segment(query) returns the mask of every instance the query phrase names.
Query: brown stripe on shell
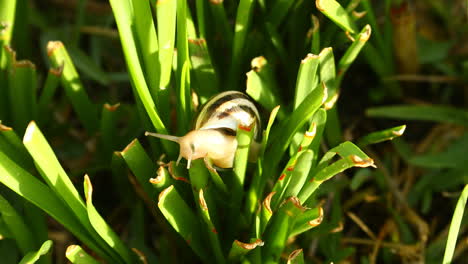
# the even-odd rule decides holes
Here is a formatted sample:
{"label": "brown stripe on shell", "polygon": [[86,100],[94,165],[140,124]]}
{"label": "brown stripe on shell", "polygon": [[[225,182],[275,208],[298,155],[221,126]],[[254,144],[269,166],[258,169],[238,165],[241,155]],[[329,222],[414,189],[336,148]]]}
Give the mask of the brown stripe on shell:
{"label": "brown stripe on shell", "polygon": [[218,128],[212,129],[218,131],[223,134],[229,136],[236,136],[236,131],[229,128],[222,127]]}

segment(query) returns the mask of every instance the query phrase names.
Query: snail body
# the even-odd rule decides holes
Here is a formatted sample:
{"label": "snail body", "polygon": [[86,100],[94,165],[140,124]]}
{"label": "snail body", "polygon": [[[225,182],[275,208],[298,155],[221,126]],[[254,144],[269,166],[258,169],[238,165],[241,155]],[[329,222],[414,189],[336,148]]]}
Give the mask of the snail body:
{"label": "snail body", "polygon": [[184,157],[188,162],[186,167],[189,168],[192,160],[203,158],[209,169],[213,169],[210,164],[220,168],[232,168],[237,147],[236,133],[239,126],[246,127],[251,127],[254,131],[254,140],[251,144],[250,155],[249,159],[254,159],[258,151],[259,145],[260,118],[258,111],[254,104],[246,94],[235,91],[227,91],[217,95],[212,98],[204,105],[197,118],[195,124],[195,128],[184,136],[180,137],[147,132],[144,134],[176,142],[180,145],[180,151],[177,163]]}

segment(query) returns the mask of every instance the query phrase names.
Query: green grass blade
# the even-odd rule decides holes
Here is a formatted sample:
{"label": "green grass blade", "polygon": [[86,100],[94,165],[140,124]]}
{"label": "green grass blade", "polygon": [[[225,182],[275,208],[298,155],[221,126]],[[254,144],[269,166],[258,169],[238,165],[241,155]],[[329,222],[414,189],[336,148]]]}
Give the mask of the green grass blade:
{"label": "green grass blade", "polygon": [[150,3],[147,1],[132,1],[134,12],[134,32],[137,40],[138,48],[142,58],[144,72],[147,79],[147,83],[150,91],[159,109],[161,109],[158,104],[158,100],[160,71],[160,63],[156,63],[159,59],[159,46],[155,26],[153,20]]}
{"label": "green grass blade", "polygon": [[341,28],[345,31],[355,34],[357,30],[355,23],[346,11],[337,1],[333,0],[316,0],[316,5],[317,9],[330,19]]}
{"label": "green grass blade", "polygon": [[357,34],[354,41],[351,45],[346,51],[340,60],[338,65],[337,86],[339,88],[342,80],[343,80],[344,75],[349,67],[354,61],[362,49],[369,39],[371,34],[371,27],[368,25],[366,25],[359,34]]}
{"label": "green grass blade", "polygon": [[74,264],[98,264],[100,263],[83,250],[80,246],[76,245],[69,245],[66,251],[66,256],[69,261]]}
{"label": "green grass blade", "polygon": [[[252,142],[254,131],[254,129],[258,129],[253,126],[249,127],[245,127],[239,126],[238,128],[236,137],[237,141],[237,147],[234,159],[233,176],[232,184],[231,188],[231,210],[229,216],[228,226],[230,226],[229,231],[234,235],[239,225],[238,217],[241,210],[244,193],[243,189],[244,185],[250,148],[251,144],[256,144],[256,142]],[[229,233],[228,238],[230,239],[233,237]]]}
{"label": "green grass blade", "polygon": [[395,137],[399,137],[402,136],[406,128],[406,125],[405,125],[394,127],[387,129],[371,133],[359,139],[357,145],[362,148],[363,147],[371,144],[375,144],[381,142],[394,139]]}
{"label": "green grass blade", "polygon": [[317,88],[317,84],[319,80],[317,73],[319,62],[319,56],[311,54],[308,54],[306,58],[302,60],[300,65],[296,87],[295,91],[294,104],[294,109],[297,109],[303,101],[312,90]]}
{"label": "green grass blade", "polygon": [[324,212],[322,207],[317,207],[319,208],[310,209],[299,215],[296,220],[294,226],[291,231],[289,235],[290,239],[291,238],[296,236],[320,225],[323,220],[324,216]]}
{"label": "green grass blade", "polygon": [[89,55],[85,53],[80,49],[74,46],[70,46],[66,49],[71,59],[78,70],[85,76],[99,83],[104,86],[109,85],[110,80],[108,74],[98,65],[96,63]]}
{"label": "green grass blade", "polygon": [[273,3],[269,13],[266,17],[267,18],[267,22],[271,24],[274,28],[279,28],[277,27],[281,24],[288,13],[290,9],[293,5],[295,1],[284,0],[280,0]]}
{"label": "green grass blade", "polygon": [[[39,242],[48,240],[49,231],[48,228],[48,221],[50,217],[45,214],[45,212],[33,204],[29,202],[25,202],[23,205],[24,219],[26,223],[29,227],[33,234],[36,242],[36,246],[39,246]],[[41,264],[48,264],[52,263],[52,259],[50,255],[43,258],[38,262]]]}
{"label": "green grass blade", "polygon": [[206,6],[208,3],[204,1],[196,1],[195,5],[196,7],[196,12],[198,31],[200,39],[206,39],[206,26],[207,28],[206,21],[206,10],[207,10]]}
{"label": "green grass blade", "polygon": [[189,170],[190,184],[191,182],[193,192],[193,196],[197,201],[198,199],[199,193],[198,193],[200,189],[206,188],[208,184],[210,176],[206,168],[203,160],[202,159],[198,159],[193,161]]}
{"label": "green grass blade", "polygon": [[244,183],[245,179],[245,175],[247,167],[247,162],[249,157],[250,145],[251,147],[254,131],[254,130],[260,128],[250,127],[243,127],[239,126],[237,131],[237,135],[236,137],[238,145],[237,144],[237,149],[235,154],[233,171],[237,182],[241,185],[241,190]]}
{"label": "green grass blade", "polygon": [[462,194],[461,194],[456,206],[452,219],[449,230],[446,247],[442,263],[447,264],[452,263],[452,259],[455,248],[456,242],[463,216],[466,203],[468,199],[468,185],[465,185]]}
{"label": "green grass blade", "polygon": [[231,50],[233,41],[233,31],[232,29],[224,7],[224,1],[208,1],[212,16],[214,21],[216,21],[215,26],[217,33],[224,38],[223,42],[226,46],[225,47],[226,50]]}
{"label": "green grass blade", "polygon": [[228,83],[228,90],[237,90],[236,87],[237,87],[241,68],[241,63],[244,56],[244,49],[248,30],[250,26],[251,20],[252,15],[254,7],[254,0],[240,0],[237,10],[233,42],[232,55],[231,66],[229,74]]}
{"label": "green grass blade", "polygon": [[[0,83],[2,84],[2,88],[0,90],[0,117],[3,122],[9,121],[13,118],[9,116],[13,114],[12,112],[11,114],[9,98],[10,91],[8,81],[9,83],[9,75],[11,74],[11,70],[16,62],[16,53],[13,49],[6,45],[5,46],[1,45],[0,48]],[[0,34],[4,33],[0,30]],[[0,45],[2,40],[0,38]]]}
{"label": "green grass blade", "polygon": [[57,68],[51,68],[48,73],[43,89],[40,96],[38,100],[38,116],[40,124],[45,123],[50,119],[50,115],[47,115],[50,106],[54,95],[60,82],[63,70],[63,67],[59,67]]}
{"label": "green grass blade", "polygon": [[426,105],[422,106],[416,105],[396,105],[394,106],[390,106],[376,107],[367,109],[366,114],[371,117],[380,117],[401,120],[412,120],[429,121],[456,124],[468,127],[468,111],[458,108],[448,106],[436,105]]}
{"label": "green grass blade", "polygon": [[8,201],[4,197],[0,195],[0,210],[1,214],[0,216],[8,229],[14,238],[19,248],[23,254],[27,254],[30,251],[34,250],[36,246],[35,240],[31,231],[24,221],[22,217]]}
{"label": "green grass blade", "polygon": [[256,237],[261,237],[261,235],[265,230],[273,214],[273,210],[271,208],[271,204],[272,198],[277,194],[274,192],[270,192],[263,201],[261,205],[260,218],[260,223],[256,225]]}
{"label": "green grass blade", "polygon": [[320,44],[320,25],[319,20],[316,15],[311,15],[312,24],[311,35],[312,40],[311,43],[311,49],[310,49],[312,53],[317,54],[320,52],[321,45]]}
{"label": "green grass blade", "polygon": [[392,72],[389,65],[387,65],[385,61],[381,59],[380,52],[373,44],[374,43],[367,43],[363,49],[362,51],[364,56],[372,69],[380,78],[383,78],[387,76],[392,73]]}
{"label": "green grass blade", "polygon": [[26,169],[34,169],[34,164],[28,152],[22,143],[20,138],[17,135],[13,129],[4,125],[0,124],[0,150],[2,151],[11,159],[17,164]]}
{"label": "green grass blade", "polygon": [[325,108],[328,109],[332,108],[333,105],[336,100],[337,93],[335,61],[332,47],[328,47],[323,49],[318,56],[319,56],[320,71],[320,81],[324,84],[327,89],[327,95],[326,102],[327,104]]}
{"label": "green grass blade", "polygon": [[[366,13],[365,18],[370,25],[375,34],[374,34],[376,41],[377,48],[380,52],[380,56],[374,59],[380,59],[381,62],[388,65],[385,66],[389,72],[393,72],[393,56],[392,29],[393,25],[392,24],[391,19],[386,19],[383,26],[383,30],[382,31],[378,25],[375,12],[370,0],[364,0],[360,2]],[[386,0],[385,3],[385,16],[390,16],[390,6],[392,1]]]}
{"label": "green grass blade", "polygon": [[110,162],[113,152],[113,151],[117,149],[119,145],[119,139],[116,133],[118,130],[117,121],[120,111],[120,103],[112,105],[105,103],[102,108],[100,127],[100,142],[103,149],[99,149],[102,156],[106,163]]}
{"label": "green grass blade", "polygon": [[200,223],[195,214],[185,202],[174,187],[175,186],[170,186],[161,192],[159,196],[158,206],[165,217],[171,225],[183,238],[200,258],[208,263],[209,258],[206,251],[200,231]]}
{"label": "green grass blade", "polygon": [[180,86],[178,90],[178,100],[180,105],[177,109],[179,114],[177,115],[178,119],[178,130],[180,134],[182,134],[187,131],[188,131],[192,113],[191,105],[190,80],[190,64],[189,60],[184,60],[180,74]]}
{"label": "green grass blade", "polygon": [[28,127],[24,136],[23,143],[33,158],[38,169],[46,182],[54,192],[66,202],[83,224],[88,224],[86,209],[85,205],[78,192],[68,176],[60,164],[52,149],[37,126],[35,122],[31,122]]}
{"label": "green grass blade", "polygon": [[[370,158],[355,145],[350,142],[345,142],[328,151],[322,158],[319,164],[315,169],[311,171],[311,177],[303,187],[298,196],[299,200],[303,203],[309,198],[322,183],[337,174],[351,167],[363,167],[374,166],[372,158]],[[332,159],[337,153],[341,158],[341,159],[329,165],[328,165]]]}
{"label": "green grass blade", "polygon": [[199,189],[198,204],[201,216],[204,221],[213,253],[214,253],[214,262],[222,264],[226,262],[221,247],[220,238],[217,230],[211,218],[209,208],[206,200],[205,199],[203,189]]}
{"label": "green grass blade", "polygon": [[[246,93],[251,96],[254,100],[270,111],[278,105],[279,105],[280,99],[278,95],[279,90],[277,86],[276,81],[274,77],[274,71],[272,67],[264,57],[260,56],[255,58],[251,60],[252,70],[247,73],[247,84]],[[284,112],[280,111],[281,120],[284,116]]]}
{"label": "green grass blade", "polygon": [[317,111],[313,116],[311,122],[311,124],[316,124],[316,128],[314,137],[311,142],[309,148],[313,151],[314,155],[313,160],[313,168],[317,162],[319,155],[319,150],[321,142],[323,138],[322,136],[327,122],[327,112],[325,109],[321,108],[317,110]]}
{"label": "green grass blade", "polygon": [[28,123],[35,118],[37,110],[36,89],[36,72],[35,65],[28,61],[16,61],[13,65],[12,69],[9,72],[9,104],[11,108],[12,117],[14,128],[22,134]]}
{"label": "green grass blade", "polygon": [[99,244],[105,248],[102,243],[103,242],[95,232],[88,218],[88,213],[85,204],[68,176],[60,164],[52,149],[35,123],[31,122],[26,131],[23,141],[24,145],[34,160],[37,168],[43,178],[52,190],[60,197],[61,197],[73,212],[80,222]]}
{"label": "green grass blade", "polygon": [[278,30],[274,28],[271,24],[267,22],[268,23],[265,23],[266,36],[267,34],[269,39],[270,37],[270,41],[275,50],[275,51],[278,55],[280,61],[286,63],[288,63],[288,55],[287,50],[284,44],[283,43],[282,37]]}
{"label": "green grass blade", "polygon": [[178,0],[169,0],[167,1],[157,1],[156,6],[158,36],[159,48],[159,61],[161,73],[160,81],[159,85],[160,89],[165,89],[169,88],[170,80],[172,69],[173,56],[174,50],[176,27],[176,17]]}
{"label": "green grass blade", "polygon": [[466,154],[466,150],[468,149],[468,133],[466,133],[459,138],[458,138],[452,143],[448,146],[442,151],[434,153],[428,153],[416,155],[411,156],[408,161],[411,164],[425,168],[432,168],[439,169],[450,168],[454,169],[459,168],[463,168],[468,161],[468,158]]}
{"label": "green grass blade", "polygon": [[306,150],[297,158],[297,162],[294,166],[294,170],[292,171],[291,178],[287,186],[284,196],[286,198],[293,196],[297,196],[297,195],[305,183],[311,167],[314,154],[311,150]]}
{"label": "green grass blade", "polygon": [[87,94],[70,57],[62,42],[56,41],[54,42],[49,42],[47,46],[47,50],[50,61],[54,68],[63,67],[62,78],[61,82],[67,96],[71,102],[78,117],[83,123],[90,134],[96,132],[98,124],[97,109],[93,103],[90,100]]}
{"label": "green grass blade", "polygon": [[231,263],[237,263],[241,258],[243,256],[247,254],[256,248],[264,245],[264,242],[260,239],[252,239],[251,243],[244,243],[237,240],[234,241],[231,248],[229,252],[229,256],[228,258]]}
{"label": "green grass blade", "polygon": [[278,263],[281,253],[282,253],[291,228],[293,227],[295,220],[296,216],[305,210],[305,208],[301,206],[299,200],[295,197],[291,197],[282,205],[276,213],[274,213],[263,235],[263,239],[265,243],[264,247],[262,249],[262,263],[271,264]]}
{"label": "green grass blade", "polygon": [[[88,175],[84,175],[84,190],[86,198],[86,205],[88,217],[91,224],[95,230],[100,236],[112,249],[116,251],[123,260],[122,264],[123,263],[133,263],[132,254],[130,250],[120,239],[111,228],[105,221],[97,211],[92,202],[93,187],[92,186]],[[118,259],[114,259],[114,261],[118,261]]]}
{"label": "green grass blade", "polygon": [[257,189],[257,194],[262,193],[267,180],[271,175],[278,164],[296,132],[309,120],[318,109],[323,102],[324,96],[324,89],[318,88],[312,91],[304,100],[298,108],[286,119],[280,124],[278,129],[272,137],[272,141],[276,143],[268,149],[265,159],[268,160],[270,165],[262,175],[259,185]]}
{"label": "green grass blade", "polygon": [[[272,141],[276,143],[271,147],[265,158],[271,162],[272,167],[276,166],[284,153],[285,152],[295,133],[297,131],[309,120],[318,109],[323,102],[324,96],[324,90],[320,87],[316,89],[313,89],[294,112],[286,119],[282,121],[278,128],[272,136]],[[305,75],[304,78],[308,78]]]}
{"label": "green grass blade", "polygon": [[76,6],[75,22],[71,33],[71,42],[73,46],[78,46],[78,44],[80,40],[80,34],[81,36],[80,28],[85,24],[86,14],[86,8],[87,0],[79,0]]}
{"label": "green grass blade", "polygon": [[78,238],[100,255],[108,260],[113,260],[98,245],[68,207],[44,184],[23,169],[18,166],[0,151],[0,182],[15,192],[43,210],[63,225]]}
{"label": "green grass blade", "polygon": [[[199,97],[200,104],[204,104],[207,100],[219,92],[219,79],[214,69],[208,49],[206,41],[203,39],[189,39],[188,41],[189,48],[190,60],[192,67],[194,83],[195,84],[191,86],[196,90]],[[197,1],[197,3],[203,1]]]}
{"label": "green grass blade", "polygon": [[[0,10],[0,20],[1,24],[0,29],[0,48],[2,48],[2,50],[5,45],[9,45],[11,41],[12,34],[14,29],[15,18],[15,14],[17,2],[16,0],[2,0],[1,3],[2,8]],[[0,68],[4,69],[3,66],[5,65],[1,65],[2,67]]]}
{"label": "green grass blade", "polygon": [[[300,157],[307,151],[309,146],[312,142],[315,137],[316,126],[313,122],[311,126],[304,134],[301,142],[295,154],[290,158],[273,187],[272,191],[278,193],[274,197],[271,202],[271,206],[275,211],[278,206],[283,199],[289,197],[284,195],[285,194],[293,175],[297,176],[297,173],[295,169],[296,166]],[[316,154],[309,150],[310,159],[309,169],[312,164],[312,160]],[[306,179],[299,179],[303,183]],[[297,183],[297,178],[293,180]],[[303,186],[295,186],[300,188]],[[307,175],[304,176],[307,177]]]}
{"label": "green grass blade", "polygon": [[184,133],[189,130],[188,124],[190,123],[192,111],[191,106],[191,82],[190,67],[191,69],[190,61],[188,43],[187,22],[187,18],[189,11],[186,0],[177,0],[177,17],[176,22],[177,34],[176,36],[177,40],[176,44],[177,48],[177,92],[176,92],[178,100],[177,114],[178,133]]}
{"label": "green grass blade", "polygon": [[[152,98],[147,85],[145,79],[136,47],[134,36],[131,26],[127,21],[131,21],[130,7],[130,3],[126,1],[111,0],[110,2],[116,21],[127,65],[132,82],[136,92],[142,103],[153,125],[160,134],[167,134],[167,130],[158,113],[154,102]],[[175,152],[174,148],[165,141],[161,141],[168,154],[172,154]],[[161,45],[161,34],[159,34],[159,40]],[[161,53],[164,48],[160,48],[160,55]],[[158,47],[166,47],[160,45]],[[172,65],[172,60],[170,60],[170,61]],[[171,47],[172,50],[173,45]]]}
{"label": "green grass blade", "polygon": [[259,172],[257,176],[253,180],[248,193],[247,200],[248,198],[247,204],[247,208],[250,215],[253,214],[260,198],[261,192],[259,192],[260,185],[262,184],[263,166],[262,166],[264,158],[265,150],[266,149],[271,129],[280,108],[278,104],[272,111],[269,118],[267,126],[263,134],[261,149],[259,155],[258,165],[257,168]]}
{"label": "green grass blade", "polygon": [[38,251],[29,253],[18,263],[21,264],[31,264],[35,263],[39,260],[41,256],[48,254],[52,248],[53,244],[53,241],[51,240],[46,240],[41,246]]}
{"label": "green grass blade", "polygon": [[155,175],[157,169],[156,165],[147,154],[137,139],[134,139],[121,153],[122,157],[124,158],[128,166],[137,179],[139,183],[143,188],[147,194],[151,197],[154,192],[148,180]]}

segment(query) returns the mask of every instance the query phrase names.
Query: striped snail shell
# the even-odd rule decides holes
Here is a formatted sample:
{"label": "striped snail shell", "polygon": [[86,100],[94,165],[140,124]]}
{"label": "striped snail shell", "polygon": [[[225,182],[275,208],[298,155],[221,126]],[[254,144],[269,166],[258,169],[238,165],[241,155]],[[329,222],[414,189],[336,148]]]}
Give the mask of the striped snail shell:
{"label": "striped snail shell", "polygon": [[259,113],[256,107],[249,97],[245,94],[237,91],[227,91],[217,95],[212,98],[204,105],[197,118],[195,124],[195,129],[181,137],[147,132],[144,134],[176,142],[180,145],[180,151],[177,163],[181,160],[182,157],[188,161],[187,168],[190,168],[191,161],[196,159],[203,158],[210,169],[212,164],[220,168],[232,168],[237,147],[236,133],[239,126],[248,127],[253,127],[254,131],[254,140],[251,144],[250,155],[249,159],[254,160],[259,148],[259,143],[255,142],[260,139],[260,120]]}

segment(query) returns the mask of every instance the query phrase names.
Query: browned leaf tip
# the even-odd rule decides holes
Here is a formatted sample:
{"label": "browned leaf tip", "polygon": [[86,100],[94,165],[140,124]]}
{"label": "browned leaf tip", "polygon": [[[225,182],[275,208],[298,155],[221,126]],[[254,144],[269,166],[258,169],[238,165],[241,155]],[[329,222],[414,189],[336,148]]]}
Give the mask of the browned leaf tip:
{"label": "browned leaf tip", "polygon": [[312,33],[314,33],[318,31],[319,29],[320,24],[319,21],[318,17],[312,14],[311,16],[312,20],[313,27],[312,29]]}
{"label": "browned leaf tip", "polygon": [[152,184],[157,184],[161,183],[164,179],[165,175],[164,171],[164,167],[162,166],[160,166],[157,171],[157,177],[155,178],[150,178],[149,182]]}
{"label": "browned leaf tip", "polygon": [[223,0],[209,0],[210,2],[211,3],[217,5],[221,4],[225,1]]}
{"label": "browned leaf tip", "polygon": [[[302,211],[305,211],[307,208],[303,206],[302,206],[300,201],[297,197],[293,196],[292,196],[285,200],[284,200],[281,206],[283,206],[287,203],[290,202],[297,208]],[[289,212],[285,212],[288,213],[289,215]]]}
{"label": "browned leaf tip", "polygon": [[85,195],[87,200],[92,200],[93,187],[90,180],[89,176],[86,173],[84,176],[85,185],[87,186],[87,191]]}
{"label": "browned leaf tip", "polygon": [[352,13],[353,17],[359,19],[363,17],[367,14],[367,11],[363,11],[359,12],[355,10],[353,10]]}
{"label": "browned leaf tip", "polygon": [[324,104],[325,111],[326,110],[330,110],[335,104],[339,96],[339,94],[337,93],[335,93],[330,100],[326,101]]}
{"label": "browned leaf tip", "polygon": [[311,227],[315,227],[319,225],[320,225],[323,220],[324,214],[323,208],[321,207],[319,207],[318,210],[319,210],[319,214],[318,217],[310,221],[308,221],[308,225],[313,226]]}
{"label": "browned leaf tip", "polygon": [[47,45],[47,55],[50,56],[51,56],[56,49],[63,47],[63,43],[60,41],[49,41]]}
{"label": "browned leaf tip", "polygon": [[365,27],[365,31],[364,32],[360,34],[360,36],[359,40],[362,41],[367,42],[371,35],[371,30],[372,32],[370,25],[367,24]]}
{"label": "browned leaf tip", "polygon": [[323,12],[325,9],[323,8],[321,0],[316,0],[316,7],[319,11]]}
{"label": "browned leaf tip", "polygon": [[264,208],[271,214],[272,214],[271,205],[270,207],[272,197],[277,193],[275,192],[270,192],[264,200],[262,204],[263,204]]}
{"label": "browned leaf tip", "polygon": [[13,62],[16,61],[16,53],[14,49],[7,45],[5,47],[4,45],[4,49],[7,53],[11,54],[11,55]]}
{"label": "browned leaf tip", "polygon": [[401,129],[396,131],[392,131],[392,134],[396,136],[402,136],[406,128],[406,125],[404,125]]}
{"label": "browned leaf tip", "polygon": [[206,40],[201,38],[197,39],[188,39],[188,42],[196,45],[202,45],[206,43]]}
{"label": "browned leaf tip", "polygon": [[256,248],[258,246],[263,246],[264,244],[264,243],[261,239],[257,239],[257,240],[251,243],[244,243],[237,240],[235,240],[236,245],[237,245],[242,248],[248,250],[252,250]]}
{"label": "browned leaf tip", "polygon": [[29,68],[36,69],[36,68],[35,64],[28,60],[20,60],[22,61],[18,61],[14,63],[14,67],[21,68]]}
{"label": "browned leaf tip", "polygon": [[342,231],[344,227],[343,221],[342,223],[341,220],[338,224],[338,226],[331,230],[330,229],[330,233],[337,233]]}
{"label": "browned leaf tip", "polygon": [[53,68],[49,69],[49,72],[54,75],[60,77],[62,75],[64,66],[63,67],[63,63],[62,65],[56,68]]}
{"label": "browned leaf tip", "polygon": [[260,57],[255,57],[251,62],[251,67],[254,71],[258,72],[267,64],[267,60],[262,56],[258,56]]}
{"label": "browned leaf tip", "polygon": [[309,53],[305,58],[301,60],[301,64],[303,64],[309,61],[310,60],[314,59],[318,59],[320,57],[317,55],[315,55],[311,53]]}
{"label": "browned leaf tip", "polygon": [[297,249],[292,252],[291,253],[288,257],[288,261],[295,259],[303,250],[304,249]]}
{"label": "browned leaf tip", "polygon": [[77,246],[79,245],[71,245],[67,247],[66,252],[66,256],[70,256],[72,254],[81,247]]}
{"label": "browned leaf tip", "polygon": [[135,248],[131,248],[133,252],[137,255],[139,260],[140,260],[141,263],[145,264],[149,263],[147,261],[147,259],[143,252]]}
{"label": "browned leaf tip", "polygon": [[361,159],[361,158],[355,155],[351,155],[351,159],[354,164],[354,166],[359,167],[365,168],[366,167],[372,167],[376,168],[375,164],[374,163],[373,159],[369,158],[365,159]]}
{"label": "browned leaf tip", "polygon": [[354,36],[348,31],[346,31],[345,34],[348,39],[352,42],[356,41],[355,40]]}
{"label": "browned leaf tip", "polygon": [[133,147],[133,145],[135,145],[137,141],[137,139],[132,140],[121,152],[124,153],[126,153],[129,149]]}
{"label": "browned leaf tip", "polygon": [[315,122],[313,123],[312,124],[312,130],[310,131],[306,131],[304,135],[305,137],[310,138],[314,138],[316,134],[317,128],[317,126]]}
{"label": "browned leaf tip", "polygon": [[14,130],[10,127],[4,125],[0,123],[0,131],[11,131]]}
{"label": "browned leaf tip", "polygon": [[204,194],[203,189],[200,189],[199,192],[199,203],[202,210],[207,211],[208,211],[208,207],[206,201],[204,197]]}
{"label": "browned leaf tip", "polygon": [[190,181],[186,178],[181,176],[177,176],[175,172],[175,167],[174,169],[175,162],[171,161],[169,164],[168,168],[169,173],[174,180],[181,181],[188,183],[190,183]]}
{"label": "browned leaf tip", "polygon": [[117,110],[120,106],[120,103],[113,104],[113,105],[106,103],[105,102],[104,107],[105,109],[111,112],[113,112]]}

